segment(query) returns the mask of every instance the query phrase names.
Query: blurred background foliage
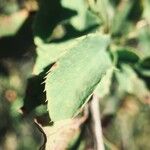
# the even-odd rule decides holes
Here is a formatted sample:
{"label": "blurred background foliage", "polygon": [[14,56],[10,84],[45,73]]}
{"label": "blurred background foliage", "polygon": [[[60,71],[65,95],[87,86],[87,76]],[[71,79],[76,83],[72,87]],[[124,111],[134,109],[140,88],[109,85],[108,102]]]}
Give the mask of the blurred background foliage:
{"label": "blurred background foliage", "polygon": [[[110,92],[100,100],[102,127],[103,125],[104,142],[107,150],[150,150],[150,145],[149,141],[150,137],[150,94],[149,90],[150,86],[150,0],[73,0],[38,0],[0,0],[0,149],[5,150],[29,150],[37,149],[43,144],[43,134],[38,130],[37,126],[34,122],[35,117],[42,124],[49,122],[49,118],[46,109],[44,86],[43,82],[47,71],[58,58],[56,57],[62,53],[61,48],[72,43],[72,39],[93,32],[97,31],[110,34],[112,38],[109,48],[110,55],[114,58],[118,71],[114,72],[111,76]],[[79,150],[90,149],[94,149],[94,141],[90,114],[88,119],[77,133],[77,137],[70,142],[67,149],[75,149]],[[46,50],[50,48],[56,48],[58,54],[53,54]],[[51,61],[49,58],[52,56]]]}

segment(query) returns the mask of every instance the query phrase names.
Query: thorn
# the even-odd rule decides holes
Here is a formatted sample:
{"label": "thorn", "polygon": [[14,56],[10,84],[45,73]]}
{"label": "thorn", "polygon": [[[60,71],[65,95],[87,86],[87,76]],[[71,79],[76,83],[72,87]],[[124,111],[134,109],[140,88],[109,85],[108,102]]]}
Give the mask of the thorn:
{"label": "thorn", "polygon": [[47,79],[47,75],[42,79],[46,79],[45,80]]}
{"label": "thorn", "polygon": [[42,83],[41,81],[41,85],[46,83],[45,82],[44,80]]}

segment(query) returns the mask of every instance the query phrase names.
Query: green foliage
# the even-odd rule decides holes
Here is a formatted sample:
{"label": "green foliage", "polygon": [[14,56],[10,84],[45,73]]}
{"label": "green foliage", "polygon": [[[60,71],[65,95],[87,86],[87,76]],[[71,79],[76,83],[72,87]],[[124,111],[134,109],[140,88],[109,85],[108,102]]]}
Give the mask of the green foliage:
{"label": "green foliage", "polygon": [[62,0],[61,2],[64,7],[75,10],[77,13],[78,14],[74,16],[70,19],[69,23],[70,22],[73,27],[77,30],[80,30],[81,31],[86,29],[89,28],[89,27],[99,23],[101,22],[99,21],[97,16],[92,14],[88,9],[88,3],[86,1],[80,0],[72,1],[74,0],[69,1],[71,0]]}
{"label": "green foliage", "polygon": [[116,72],[117,81],[119,82],[120,90],[122,90],[130,94],[131,94],[135,95],[141,99],[145,98],[143,97],[150,94],[149,93],[149,92],[144,82],[139,78],[131,67],[127,65],[122,65],[122,69],[121,67],[122,71],[120,72]]}
{"label": "green foliage", "polygon": [[142,52],[145,57],[150,56],[150,52],[149,49],[150,45],[149,41],[150,37],[150,25],[146,25],[145,27],[139,30],[139,47],[140,47]]}
{"label": "green foliage", "polygon": [[128,63],[133,64],[137,63],[140,59],[140,55],[138,54],[136,50],[132,50],[131,48],[122,47],[124,48],[117,48],[115,52],[114,53],[116,54],[114,54],[117,58],[119,63]]}
{"label": "green foliage", "polygon": [[[150,134],[147,134],[149,127],[149,120],[150,90],[150,20],[150,0],[39,0],[38,2],[35,0],[20,1],[16,0],[0,0],[0,116],[1,120],[0,127],[0,149],[10,149],[6,147],[10,137],[11,141],[19,141],[13,146],[17,149],[35,149],[41,145],[41,149],[54,150],[74,149],[76,150],[93,149],[97,146],[95,129],[90,129],[95,127],[92,106],[93,99],[97,98],[97,109],[100,104],[100,116],[96,121],[101,123],[105,132],[103,132],[104,142],[105,148],[115,150],[119,149],[130,150],[150,149],[148,140]],[[38,131],[43,135],[44,144],[42,145]],[[33,9],[33,3],[38,3],[38,9]],[[35,131],[36,127],[40,129]]]}
{"label": "green foliage", "polygon": [[150,57],[146,57],[145,59],[141,60],[137,66],[137,70],[143,75],[149,77],[150,77]]}
{"label": "green foliage", "polygon": [[57,61],[58,59],[64,55],[65,55],[66,51],[72,47],[79,42],[81,38],[77,38],[79,39],[69,40],[64,42],[58,43],[51,43],[47,44],[42,42],[36,41],[38,47],[37,48],[37,53],[38,57],[36,61],[36,65],[34,67],[34,71],[32,71],[36,74],[38,74],[43,71],[43,69]]}
{"label": "green foliage", "polygon": [[[53,121],[57,121],[74,117],[92,93],[96,86],[100,81],[103,74],[105,74],[108,68],[111,67],[111,62],[109,56],[106,52],[107,47],[110,39],[106,36],[100,35],[89,35],[82,40],[65,54],[66,55],[58,60],[50,70],[46,78],[46,94],[48,102],[48,108],[50,116]],[[61,108],[61,113],[59,112]]]}
{"label": "green foliage", "polygon": [[126,34],[132,30],[132,28],[134,21],[136,21],[141,17],[142,11],[142,1],[140,0],[138,0],[138,3],[137,0],[128,0],[126,1],[121,1],[117,9],[116,10],[115,15],[113,21],[111,25],[113,25],[110,27],[112,27],[111,31],[112,35],[116,36],[120,36],[124,34]]}

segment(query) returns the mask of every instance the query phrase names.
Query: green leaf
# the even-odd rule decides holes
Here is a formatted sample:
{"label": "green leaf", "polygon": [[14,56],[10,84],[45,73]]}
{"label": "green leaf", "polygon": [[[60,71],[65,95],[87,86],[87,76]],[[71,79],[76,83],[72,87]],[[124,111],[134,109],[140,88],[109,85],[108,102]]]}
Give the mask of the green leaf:
{"label": "green leaf", "polygon": [[66,7],[77,11],[78,13],[78,15],[77,15],[72,18],[71,19],[70,21],[71,23],[75,28],[79,30],[83,30],[85,26],[86,21],[85,23],[86,13],[87,9],[84,1],[82,0],[75,0],[77,1],[69,0],[62,0],[62,5]]}
{"label": "green leaf", "polygon": [[108,32],[110,25],[110,24],[112,21],[114,14],[114,9],[111,3],[110,4],[110,0],[98,0],[96,1],[92,0],[88,0],[87,2],[91,11],[99,18],[99,20],[103,25],[104,32]]}
{"label": "green leaf", "polygon": [[52,120],[52,121],[56,121],[60,120],[74,117],[85,103],[93,92],[97,85],[100,81],[103,75],[107,70],[107,69],[111,67],[111,61],[106,51],[106,47],[107,47],[110,41],[108,36],[100,35],[93,35],[93,34],[88,36],[68,51],[64,57],[61,57],[57,63],[51,68],[50,72],[47,76],[45,90],[46,88],[46,95],[48,102],[48,108],[49,114]]}
{"label": "green leaf", "polygon": [[135,50],[134,50],[131,48],[124,47],[122,48],[117,48],[117,49],[114,53],[118,59],[118,63],[129,63],[133,64],[137,63],[140,59],[140,57],[139,53]]}
{"label": "green leaf", "polygon": [[150,41],[149,43],[150,35],[150,25],[145,25],[145,26],[140,29],[139,29],[138,33],[139,47],[144,57],[146,57],[150,56],[150,49],[149,51],[150,45]]}
{"label": "green leaf", "polygon": [[138,70],[141,74],[145,76],[150,77],[150,57],[147,57],[145,58],[138,63],[136,67],[137,70],[138,68]]}
{"label": "green leaf", "polygon": [[77,12],[77,15],[73,16],[70,20],[70,24],[77,30],[81,31],[86,29],[90,27],[91,26],[95,25],[99,23],[98,17],[97,17],[93,15],[92,14],[88,9],[88,6],[86,1],[82,0],[62,0],[61,2],[64,7],[74,10]]}
{"label": "green leaf", "polygon": [[139,78],[133,69],[128,65],[122,65],[122,71],[118,72],[116,72],[117,82],[118,80],[120,90],[121,90],[130,94],[132,94],[136,96],[140,99],[142,100],[143,99],[148,95],[150,94],[146,86],[146,85],[143,80]]}
{"label": "green leaf", "polygon": [[144,0],[143,3],[144,7],[143,14],[143,18],[147,19],[145,20],[148,21],[150,24],[150,19],[149,21],[150,15],[150,1],[148,0]]}
{"label": "green leaf", "polygon": [[69,40],[64,42],[58,43],[53,43],[47,44],[40,41],[36,39],[35,42],[37,45],[37,50],[36,48],[37,54],[37,59],[33,70],[33,74],[38,74],[43,71],[43,69],[47,67],[49,65],[55,62],[66,53],[68,49],[69,49],[79,42],[82,38],[84,38],[84,36],[79,38],[77,38],[73,40]]}
{"label": "green leaf", "polygon": [[140,66],[144,68],[150,69],[150,57],[148,57],[144,59],[140,62]]}
{"label": "green leaf", "polygon": [[125,23],[127,23],[126,20],[129,13],[132,7],[133,1],[132,2],[128,0],[123,3],[122,1],[122,5],[120,2],[120,6],[119,4],[118,9],[116,9],[115,15],[112,23],[111,30],[112,34],[115,35],[119,35],[123,33],[127,26],[125,26]]}
{"label": "green leaf", "polygon": [[123,35],[125,36],[125,34],[133,30],[134,25],[133,23],[139,20],[142,14],[143,7],[142,6],[142,1],[140,0],[131,0],[133,1],[129,0],[122,0],[119,5],[118,8],[115,13],[113,21],[111,25],[111,29],[112,35],[118,36]]}
{"label": "green leaf", "polygon": [[142,15],[143,20],[141,20],[138,24],[138,37],[137,37],[139,42],[138,44],[139,48],[143,54],[145,58],[146,57],[150,56],[150,49],[149,51],[150,43],[149,41],[150,37],[150,18],[149,20],[150,16],[150,0],[144,0],[143,3],[144,8],[143,13],[143,17]]}

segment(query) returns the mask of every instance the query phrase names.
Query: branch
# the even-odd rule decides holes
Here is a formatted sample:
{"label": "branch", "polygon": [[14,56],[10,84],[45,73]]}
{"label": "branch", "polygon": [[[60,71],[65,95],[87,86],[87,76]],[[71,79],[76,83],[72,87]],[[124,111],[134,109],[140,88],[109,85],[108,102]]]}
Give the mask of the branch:
{"label": "branch", "polygon": [[99,99],[96,95],[93,95],[92,102],[91,100],[91,105],[90,109],[91,107],[91,112],[93,120],[94,125],[93,128],[94,126],[94,131],[96,140],[97,150],[105,150],[104,145],[102,131],[102,129],[100,115]]}

